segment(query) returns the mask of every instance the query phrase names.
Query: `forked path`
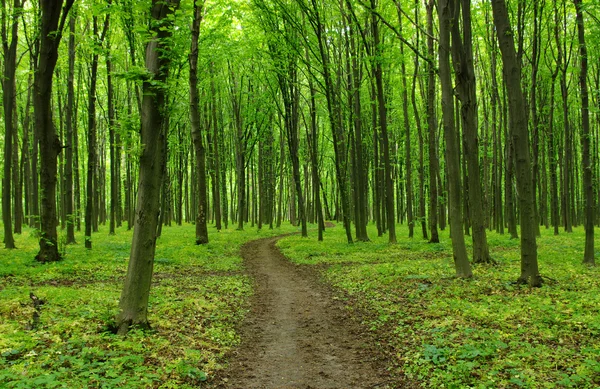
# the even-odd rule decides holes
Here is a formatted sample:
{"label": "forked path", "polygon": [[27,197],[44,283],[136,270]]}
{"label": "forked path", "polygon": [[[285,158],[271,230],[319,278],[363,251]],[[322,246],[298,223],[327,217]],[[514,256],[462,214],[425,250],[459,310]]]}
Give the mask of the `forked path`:
{"label": "forked path", "polygon": [[228,370],[217,385],[223,388],[293,388],[310,389],[333,388],[337,389],[354,388],[401,388],[391,382],[382,364],[383,356],[374,351],[373,342],[357,323],[350,319],[341,303],[333,299],[328,289],[319,283],[313,274],[287,261],[275,245],[278,238],[268,238],[250,242],[243,246],[242,253],[247,270],[255,280],[255,294],[252,299],[251,311],[242,326],[242,344],[232,357]]}

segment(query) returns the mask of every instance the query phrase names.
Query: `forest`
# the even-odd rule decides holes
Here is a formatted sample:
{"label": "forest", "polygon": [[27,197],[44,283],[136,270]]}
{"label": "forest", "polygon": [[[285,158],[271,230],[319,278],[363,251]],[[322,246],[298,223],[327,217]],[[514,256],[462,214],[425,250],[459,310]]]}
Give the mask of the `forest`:
{"label": "forest", "polygon": [[2,160],[2,249],[0,253],[0,388],[600,388],[600,282],[594,231],[600,222],[600,2],[583,0],[2,0],[0,21],[2,96],[0,141]]}

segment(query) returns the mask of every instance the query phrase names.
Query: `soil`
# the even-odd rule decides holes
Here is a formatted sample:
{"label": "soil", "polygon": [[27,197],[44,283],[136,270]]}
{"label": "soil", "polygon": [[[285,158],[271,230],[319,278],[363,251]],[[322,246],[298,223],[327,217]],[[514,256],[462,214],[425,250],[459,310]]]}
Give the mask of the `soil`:
{"label": "soil", "polygon": [[241,247],[246,269],[255,280],[255,294],[251,301],[251,310],[247,316],[241,329],[242,343],[231,355],[228,369],[212,382],[219,388],[279,388],[283,389],[402,388],[402,384],[391,377],[385,368],[385,354],[376,347],[377,342],[357,321],[353,320],[342,302],[334,297],[332,291],[318,280],[318,276],[312,270],[290,263],[274,244],[280,238],[268,238],[250,242]]}

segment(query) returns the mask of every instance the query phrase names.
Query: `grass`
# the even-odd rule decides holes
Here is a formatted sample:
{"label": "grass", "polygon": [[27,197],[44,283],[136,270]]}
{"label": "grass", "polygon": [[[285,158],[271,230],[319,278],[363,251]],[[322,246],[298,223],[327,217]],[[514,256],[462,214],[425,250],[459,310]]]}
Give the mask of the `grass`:
{"label": "grass", "polygon": [[537,244],[541,273],[550,278],[542,288],[531,288],[514,284],[519,274],[519,240],[509,240],[509,236],[487,232],[491,253],[498,266],[475,266],[473,280],[454,280],[451,244],[446,231],[440,233],[441,244],[430,244],[420,238],[408,239],[408,228],[399,226],[399,244],[387,245],[387,236],[378,237],[373,227],[368,230],[372,242],[347,245],[343,228],[327,229],[324,243],[291,235],[278,243],[285,254],[297,263],[318,268],[326,281],[338,288],[349,309],[368,313],[364,317],[365,325],[382,336],[391,347],[391,366],[426,388],[600,388],[600,270],[582,265],[584,234],[581,228],[570,234],[552,235],[552,231],[543,230]]}
{"label": "grass", "polygon": [[[157,245],[153,283],[149,305],[149,319],[153,330],[148,332],[132,331],[128,337],[115,336],[108,330],[118,310],[118,301],[127,267],[132,232],[119,228],[115,236],[109,236],[105,227],[93,236],[93,251],[83,248],[83,234],[77,234],[78,245],[60,246],[65,261],[41,265],[32,260],[39,249],[35,233],[32,229],[16,236],[17,251],[0,249],[0,388],[196,388],[216,372],[224,367],[226,354],[240,342],[236,329],[247,310],[248,297],[252,292],[251,281],[243,274],[239,248],[248,240],[296,231],[296,227],[286,225],[280,229],[259,231],[248,226],[245,231],[225,230],[217,233],[211,228],[210,243],[204,246],[196,246],[194,226],[165,227]],[[47,302],[41,306],[40,322],[35,330],[30,330],[34,309],[29,296],[30,291]]]}

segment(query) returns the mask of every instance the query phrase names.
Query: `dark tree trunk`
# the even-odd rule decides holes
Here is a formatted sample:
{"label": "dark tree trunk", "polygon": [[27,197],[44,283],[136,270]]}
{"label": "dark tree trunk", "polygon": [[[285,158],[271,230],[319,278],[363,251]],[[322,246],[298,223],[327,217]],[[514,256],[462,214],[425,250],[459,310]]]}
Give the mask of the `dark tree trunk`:
{"label": "dark tree trunk", "polygon": [[[405,140],[405,178],[407,218],[407,223],[409,230],[409,238],[413,238],[414,234],[413,198],[412,179],[412,167],[411,144],[411,129],[409,117],[408,102],[407,76],[406,69],[406,62],[404,54],[404,44],[400,44],[400,53],[402,58],[401,69],[403,90],[402,91],[402,104],[404,120]],[[399,29],[400,34],[402,34],[402,17],[401,10],[399,7],[399,3],[396,3],[398,13]]]}
{"label": "dark tree trunk", "polygon": [[343,216],[343,221],[348,243],[353,242],[349,217],[350,213],[348,197],[345,185],[346,177],[345,147],[343,143],[343,136],[341,126],[341,109],[338,98],[335,93],[330,66],[329,53],[326,44],[326,38],[319,8],[315,0],[312,0],[314,18],[311,22],[316,33],[323,70],[323,75],[325,83],[325,92],[334,146],[336,175],[339,188],[340,199]]}
{"label": "dark tree trunk", "polygon": [[519,192],[519,201],[521,232],[521,274],[518,281],[537,287],[541,286],[542,280],[538,270],[536,236],[536,223],[533,201],[532,179],[529,150],[529,138],[527,130],[527,116],[521,86],[521,70],[516,54],[512,31],[506,5],[504,0],[492,0],[494,23],[498,31],[498,39],[503,61],[509,101],[509,108],[511,117],[510,126],[510,132],[515,150],[517,177],[517,184]]}
{"label": "dark tree trunk", "polygon": [[429,243],[439,243],[438,229],[437,227],[438,201],[437,178],[439,171],[439,162],[437,158],[438,149],[437,148],[437,135],[436,131],[437,127],[437,120],[435,116],[435,84],[434,53],[433,24],[433,14],[434,2],[431,0],[427,3],[427,32],[428,36],[427,43],[429,61],[428,66],[427,95],[427,112],[428,132],[429,136],[428,143],[429,148],[428,152],[429,158],[429,201],[430,205],[429,214],[431,237]]}
{"label": "dark tree trunk", "polygon": [[52,82],[54,71],[58,57],[58,51],[63,29],[68,12],[73,4],[73,0],[67,0],[63,7],[63,0],[41,0],[39,4],[41,13],[41,21],[39,59],[34,84],[34,108],[36,131],[40,144],[41,165],[40,170],[41,192],[40,239],[40,250],[35,259],[40,262],[51,262],[60,260],[61,256],[58,249],[56,198],[57,168],[57,157],[62,148],[52,117],[51,105],[52,95]]}
{"label": "dark tree trunk", "polygon": [[[120,206],[118,199],[118,188],[119,176],[118,176],[116,152],[117,146],[115,137],[116,117],[114,103],[114,94],[112,78],[112,64],[110,44],[110,34],[106,38],[106,61],[107,83],[107,107],[108,115],[109,137],[110,169],[110,200],[109,223],[109,234],[114,235],[117,222],[117,210]],[[108,13],[105,25],[108,31],[110,20],[109,21]],[[108,0],[109,7],[113,0]]]}
{"label": "dark tree trunk", "polygon": [[[468,176],[468,193],[470,221],[472,226],[473,258],[473,263],[493,263],[489,253],[485,225],[485,216],[486,212],[482,200],[479,157],[478,130],[478,112],[476,90],[476,85],[472,44],[471,17],[471,0],[449,0],[456,1],[454,13],[457,22],[452,25],[452,53],[454,61],[456,84],[456,88],[461,104],[461,120],[463,127],[463,137],[465,154],[464,159],[467,166]],[[459,9],[462,16],[462,35],[459,29],[458,18]]]}
{"label": "dark tree trunk", "polygon": [[[15,89],[16,81],[15,77],[17,61],[18,23],[20,12],[22,5],[20,0],[14,0],[12,8],[13,16],[10,21],[11,29],[10,43],[8,38],[6,15],[9,11],[5,4],[5,0],[2,3],[3,12],[2,21],[2,42],[4,58],[4,68],[2,84],[5,131],[4,144],[4,172],[2,184],[2,212],[4,228],[4,240],[5,248],[10,249],[16,248],[12,229],[13,225],[11,200],[12,190],[13,169],[18,172],[18,164],[15,164],[13,160],[14,137],[18,128],[15,118],[16,108]],[[15,198],[15,207],[17,201],[21,201],[21,198]]]}
{"label": "dark tree trunk", "polygon": [[459,157],[460,149],[455,125],[454,112],[454,98],[452,88],[450,60],[450,30],[456,15],[457,0],[438,0],[438,13],[440,26],[439,41],[439,72],[442,95],[442,106],[444,134],[446,149],[445,157],[448,173],[448,183],[451,235],[456,276],[462,278],[472,277],[472,272],[467,254],[462,226],[461,193],[460,176],[461,178]]}
{"label": "dark tree trunk", "polygon": [[67,218],[66,223],[67,236],[66,241],[67,245],[76,243],[75,236],[75,217],[73,185],[73,151],[76,146],[74,143],[74,133],[76,130],[76,124],[74,117],[75,92],[74,87],[75,59],[75,37],[76,17],[72,14],[69,21],[69,55],[68,64],[67,87],[66,124],[66,148],[65,152],[66,156],[65,177],[65,191],[66,197],[65,205]]}
{"label": "dark tree trunk", "polygon": [[589,119],[589,101],[587,85],[588,59],[587,49],[585,39],[583,15],[582,4],[582,0],[574,0],[577,13],[576,18],[578,31],[579,51],[581,69],[579,79],[580,83],[581,95],[582,109],[581,113],[582,117],[582,167],[584,171],[584,184],[583,182],[585,206],[585,231],[586,235],[584,257],[583,263],[590,265],[595,265],[594,238],[594,192],[592,174],[592,167],[590,155],[590,136],[591,138]]}
{"label": "dark tree trunk", "polygon": [[214,164],[212,176],[213,196],[213,201],[215,213],[215,226],[218,232],[222,229],[221,197],[221,189],[219,184],[221,175],[221,161],[219,149],[220,141],[219,133],[220,133],[217,115],[217,94],[215,86],[214,64],[211,62],[210,68],[211,70],[211,111],[213,126],[213,136],[212,140],[213,152],[213,164]]}
{"label": "dark tree trunk", "polygon": [[[88,162],[87,173],[86,196],[85,221],[85,246],[88,250],[92,248],[92,230],[97,231],[97,219],[99,208],[98,196],[100,192],[98,187],[99,183],[98,175],[97,136],[96,105],[96,91],[99,53],[95,52],[92,57],[90,73],[90,83],[88,91]],[[109,15],[106,15],[102,36],[98,37],[98,25],[96,16],[93,17],[93,34],[94,40],[99,39],[99,44],[101,45],[108,30]]]}
{"label": "dark tree trunk", "polygon": [[366,181],[363,156],[363,145],[362,122],[360,85],[361,83],[361,66],[359,62],[354,33],[354,25],[349,21],[349,36],[352,61],[352,82],[353,86],[352,95],[352,113],[354,133],[354,138],[353,147],[355,158],[356,172],[355,176],[356,200],[356,218],[355,222],[356,226],[356,239],[359,241],[369,241],[367,230],[367,199],[368,187]]}
{"label": "dark tree trunk", "polygon": [[117,317],[116,324],[119,334],[126,334],[131,327],[149,328],[149,324],[147,319],[148,301],[152,278],[160,200],[161,182],[164,153],[166,152],[166,138],[165,85],[169,67],[169,57],[162,54],[169,49],[167,39],[171,34],[171,24],[174,20],[169,17],[179,5],[178,0],[166,1],[153,0],[151,16],[154,21],[152,31],[155,37],[146,45],[146,67],[150,79],[143,82],[143,97],[141,115],[141,143],[145,145],[140,156],[139,186],[136,207],[136,217],[128,269],[120,300],[120,312]]}
{"label": "dark tree trunk", "polygon": [[192,37],[189,58],[190,71],[189,75],[190,93],[190,114],[191,132],[194,146],[196,153],[196,169],[198,188],[198,206],[196,220],[196,244],[204,244],[208,243],[207,215],[208,211],[207,202],[206,173],[206,156],[200,120],[197,67],[198,57],[198,44],[201,20],[203,11],[202,6],[195,2],[194,5],[194,17],[192,27]]}
{"label": "dark tree trunk", "polygon": [[[390,154],[389,138],[387,126],[387,109],[385,103],[382,66],[380,60],[375,59],[374,70],[373,68],[376,83],[379,120],[381,134],[383,158],[386,208],[386,216],[388,231],[389,243],[396,243],[394,200],[394,184],[392,178],[392,170]],[[373,43],[375,47],[376,58],[381,58],[381,54],[379,31],[378,21],[377,17],[373,12],[371,21],[372,23]],[[376,4],[375,0],[371,0],[371,8],[376,10]]]}

